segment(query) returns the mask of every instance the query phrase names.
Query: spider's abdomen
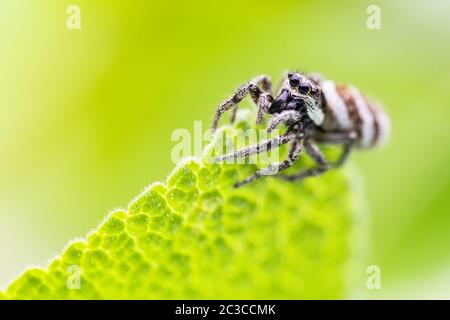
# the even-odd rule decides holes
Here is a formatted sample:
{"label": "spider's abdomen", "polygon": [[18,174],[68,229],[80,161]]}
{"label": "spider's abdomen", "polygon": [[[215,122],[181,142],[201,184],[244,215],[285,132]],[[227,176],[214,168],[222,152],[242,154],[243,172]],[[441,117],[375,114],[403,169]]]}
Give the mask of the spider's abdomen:
{"label": "spider's abdomen", "polygon": [[382,109],[375,103],[369,100],[358,91],[355,87],[348,85],[338,85],[328,79],[321,83],[321,87],[324,97],[325,120],[322,126],[326,131],[339,131],[344,132],[355,131],[357,135],[356,145],[362,148],[366,148],[384,143],[389,133],[389,119]]}

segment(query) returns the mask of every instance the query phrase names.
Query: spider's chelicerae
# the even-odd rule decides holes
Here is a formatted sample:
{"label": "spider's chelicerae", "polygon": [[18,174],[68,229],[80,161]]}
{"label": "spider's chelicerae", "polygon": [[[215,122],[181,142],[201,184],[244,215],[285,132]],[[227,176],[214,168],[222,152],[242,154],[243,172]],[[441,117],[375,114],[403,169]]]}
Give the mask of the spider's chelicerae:
{"label": "spider's chelicerae", "polygon": [[[226,111],[232,109],[232,121],[234,121],[238,104],[249,94],[257,107],[256,124],[262,123],[265,113],[271,116],[266,130],[270,131],[282,124],[286,125],[287,129],[285,133],[275,138],[266,140],[258,144],[244,148],[218,158],[219,161],[241,157],[245,157],[264,152],[284,144],[290,143],[288,157],[282,162],[272,164],[256,172],[244,180],[234,185],[239,187],[263,176],[276,174],[283,179],[294,181],[318,175],[332,168],[342,165],[353,148],[368,148],[382,143],[387,138],[389,127],[389,119],[379,106],[365,97],[354,86],[334,84],[334,81],[324,79],[318,74],[307,75],[302,73],[289,72],[283,80],[276,96],[273,96],[270,78],[264,75],[257,77],[240,87],[233,95],[218,106],[212,124],[212,130],[216,129],[221,116]],[[292,166],[299,157],[303,149],[316,163],[315,167],[305,169],[293,175],[277,174]],[[317,144],[341,144],[343,149],[338,161],[330,163],[322,153]]]}

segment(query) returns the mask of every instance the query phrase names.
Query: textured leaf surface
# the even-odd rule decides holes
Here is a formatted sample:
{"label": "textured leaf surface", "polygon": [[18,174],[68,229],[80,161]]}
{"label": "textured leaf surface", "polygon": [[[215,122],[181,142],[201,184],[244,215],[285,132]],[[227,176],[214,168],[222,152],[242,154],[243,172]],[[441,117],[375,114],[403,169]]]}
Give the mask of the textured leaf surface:
{"label": "textured leaf surface", "polygon": [[[190,160],[177,167],[165,183],[153,183],[124,210],[114,211],[84,239],[73,242],[45,268],[31,268],[9,286],[3,298],[16,299],[87,299],[122,298],[126,299],[205,298],[341,298],[346,297],[352,266],[362,260],[365,220],[361,215],[361,199],[355,191],[354,181],[342,171],[331,172],[319,178],[307,180],[302,183],[289,183],[268,177],[240,189],[233,189],[231,184],[255,171],[255,165],[234,165],[204,164],[202,160]],[[79,288],[73,288],[74,270],[80,270]],[[361,247],[355,251],[355,242]]]}

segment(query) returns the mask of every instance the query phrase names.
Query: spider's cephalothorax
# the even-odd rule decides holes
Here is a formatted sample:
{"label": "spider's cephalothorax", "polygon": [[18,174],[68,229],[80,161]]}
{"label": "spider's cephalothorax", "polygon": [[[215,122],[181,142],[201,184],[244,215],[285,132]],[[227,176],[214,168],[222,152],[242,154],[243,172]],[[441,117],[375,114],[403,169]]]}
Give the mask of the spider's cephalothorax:
{"label": "spider's cephalothorax", "polygon": [[[286,132],[278,137],[266,140],[257,145],[251,146],[223,156],[217,160],[221,161],[232,158],[245,157],[272,149],[286,143],[291,143],[288,158],[280,163],[276,163],[258,171],[246,179],[235,185],[239,187],[264,175],[275,174],[292,166],[299,157],[303,148],[316,163],[316,167],[305,169],[294,175],[276,175],[287,180],[299,180],[326,172],[329,168],[339,166],[345,162],[351,150],[355,147],[366,148],[379,144],[385,140],[388,134],[389,126],[389,121],[386,115],[379,106],[362,95],[355,87],[348,85],[336,85],[332,80],[325,80],[317,74],[311,75],[290,72],[285,77],[276,96],[272,95],[270,78],[266,76],[260,76],[245,84],[238,89],[235,94],[218,106],[212,126],[213,130],[217,128],[218,122],[223,112],[233,108],[232,121],[234,121],[238,103],[249,93],[258,109],[257,124],[262,123],[265,113],[271,116],[267,129],[269,132],[281,124],[288,126]],[[342,144],[343,151],[339,159],[333,163],[329,163],[315,143]]]}

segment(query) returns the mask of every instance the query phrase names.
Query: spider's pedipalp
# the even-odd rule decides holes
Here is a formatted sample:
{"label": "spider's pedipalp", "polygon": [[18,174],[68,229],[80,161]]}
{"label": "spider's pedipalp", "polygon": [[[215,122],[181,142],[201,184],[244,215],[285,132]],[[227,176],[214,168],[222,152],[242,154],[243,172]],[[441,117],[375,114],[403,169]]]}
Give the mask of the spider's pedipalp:
{"label": "spider's pedipalp", "polygon": [[296,122],[300,121],[302,117],[301,113],[295,110],[288,110],[280,113],[271,118],[269,123],[268,125],[267,132],[270,132],[281,124],[283,123],[289,125]]}

